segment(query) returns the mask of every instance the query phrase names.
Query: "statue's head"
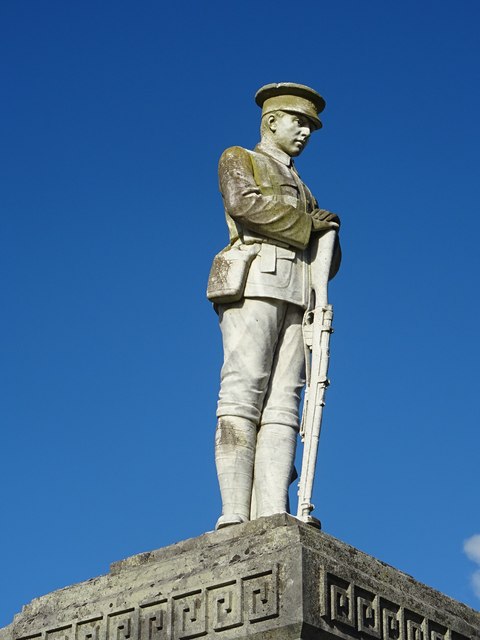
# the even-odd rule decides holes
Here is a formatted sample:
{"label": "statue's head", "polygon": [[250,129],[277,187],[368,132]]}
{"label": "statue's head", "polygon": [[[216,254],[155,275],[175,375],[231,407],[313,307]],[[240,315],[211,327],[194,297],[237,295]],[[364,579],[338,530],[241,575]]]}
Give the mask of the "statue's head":
{"label": "statue's head", "polygon": [[264,86],[257,91],[255,98],[256,103],[262,108],[262,120],[261,131],[262,139],[266,139],[291,156],[298,156],[305,147],[312,132],[322,127],[318,114],[322,112],[325,106],[325,101],[317,92],[307,86],[294,83],[278,83]]}

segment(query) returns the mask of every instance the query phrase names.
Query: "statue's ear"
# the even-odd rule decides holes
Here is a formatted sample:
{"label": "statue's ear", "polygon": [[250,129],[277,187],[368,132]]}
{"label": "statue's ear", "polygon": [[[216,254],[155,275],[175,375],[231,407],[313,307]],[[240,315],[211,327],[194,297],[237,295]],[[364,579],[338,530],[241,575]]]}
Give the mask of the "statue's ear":
{"label": "statue's ear", "polygon": [[270,130],[273,132],[275,132],[277,127],[277,120],[275,115],[273,114],[271,114],[268,118],[267,122]]}

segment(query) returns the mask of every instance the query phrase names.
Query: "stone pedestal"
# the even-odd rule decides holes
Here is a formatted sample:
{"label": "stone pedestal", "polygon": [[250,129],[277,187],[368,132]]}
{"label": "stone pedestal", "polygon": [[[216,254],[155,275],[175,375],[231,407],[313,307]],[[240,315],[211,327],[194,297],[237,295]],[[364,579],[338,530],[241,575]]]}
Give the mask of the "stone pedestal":
{"label": "stone pedestal", "polygon": [[480,613],[417,582],[409,576],[285,514],[281,514],[211,533],[148,553],[143,553],[113,564],[110,574],[42,596],[28,604],[9,626],[0,631],[0,640],[189,640],[195,638],[230,640],[247,637],[268,640],[326,639],[403,640],[451,640],[480,639]]}

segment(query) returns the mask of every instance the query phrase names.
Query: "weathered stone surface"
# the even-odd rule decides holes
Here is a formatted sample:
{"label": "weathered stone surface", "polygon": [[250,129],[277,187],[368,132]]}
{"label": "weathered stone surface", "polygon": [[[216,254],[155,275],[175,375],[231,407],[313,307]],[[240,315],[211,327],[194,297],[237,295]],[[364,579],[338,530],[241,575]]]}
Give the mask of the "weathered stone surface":
{"label": "weathered stone surface", "polygon": [[158,550],[140,554],[113,564],[110,574],[42,596],[26,605],[10,626],[0,630],[0,640],[187,640],[195,638],[216,638],[226,640],[243,637],[256,637],[268,640],[324,639],[405,640],[449,640],[480,639],[480,613],[417,582],[409,576],[285,514],[273,516],[211,533]]}
{"label": "weathered stone surface", "polygon": [[328,377],[329,345],[332,309],[325,310],[328,300],[328,282],[338,271],[341,255],[338,235],[340,220],[337,214],[319,208],[317,200],[298,174],[293,160],[302,153],[313,133],[323,125],[318,116],[326,102],[313,88],[295,83],[284,82],[265,85],[258,90],[255,101],[262,108],[261,141],[252,151],[236,145],[226,149],[219,160],[218,174],[230,242],[213,260],[206,295],[215,304],[220,324],[224,355],[216,415],[218,419],[215,441],[215,460],[222,502],[222,512],[217,522],[217,529],[289,510],[288,491],[292,479],[299,422],[299,405],[301,390],[307,380],[302,416],[303,458],[299,485],[298,518],[311,523],[311,501],[319,436]]}

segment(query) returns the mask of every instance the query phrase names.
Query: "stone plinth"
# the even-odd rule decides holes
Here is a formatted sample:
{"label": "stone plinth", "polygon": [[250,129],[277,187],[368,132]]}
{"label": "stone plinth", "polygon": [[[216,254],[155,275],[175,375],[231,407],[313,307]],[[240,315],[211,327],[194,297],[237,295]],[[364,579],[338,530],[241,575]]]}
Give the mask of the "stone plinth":
{"label": "stone plinth", "polygon": [[228,640],[248,637],[269,640],[325,639],[396,640],[451,640],[480,639],[480,613],[433,590],[401,572],[287,515],[277,515],[208,534],[148,553],[143,553],[113,564],[110,574],[42,596],[28,604],[9,626],[0,631],[0,640],[186,640],[197,638]]}

